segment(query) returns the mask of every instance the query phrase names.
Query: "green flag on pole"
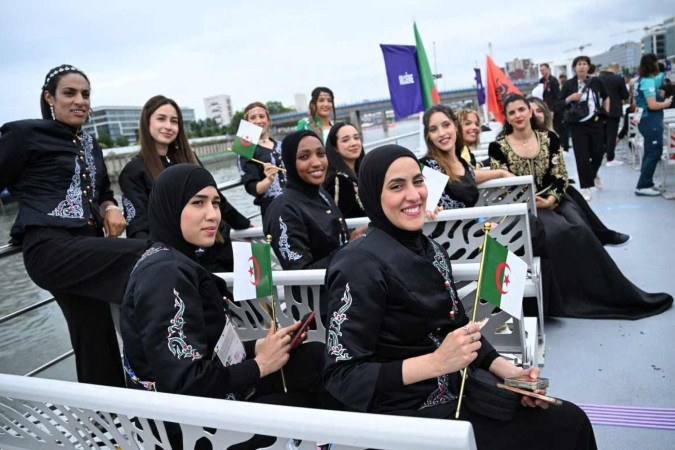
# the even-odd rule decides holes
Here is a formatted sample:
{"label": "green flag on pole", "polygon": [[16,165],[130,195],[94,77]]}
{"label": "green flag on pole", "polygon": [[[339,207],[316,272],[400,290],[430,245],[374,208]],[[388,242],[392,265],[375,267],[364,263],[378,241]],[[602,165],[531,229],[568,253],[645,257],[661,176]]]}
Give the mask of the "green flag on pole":
{"label": "green flag on pole", "polygon": [[440,97],[437,89],[434,80],[426,54],[423,43],[417,28],[416,23],[414,23],[414,31],[416,44],[417,62],[421,85],[423,101],[425,110],[440,103]]}

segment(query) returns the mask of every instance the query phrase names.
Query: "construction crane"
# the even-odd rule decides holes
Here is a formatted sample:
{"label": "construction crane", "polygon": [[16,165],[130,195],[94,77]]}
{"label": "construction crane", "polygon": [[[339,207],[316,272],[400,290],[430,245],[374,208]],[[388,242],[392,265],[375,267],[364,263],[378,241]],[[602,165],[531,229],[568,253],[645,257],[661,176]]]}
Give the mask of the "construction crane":
{"label": "construction crane", "polygon": [[577,52],[582,53],[584,49],[592,45],[591,43],[587,43],[587,44],[580,45],[580,46],[568,49],[563,52],[568,52],[579,51]]}

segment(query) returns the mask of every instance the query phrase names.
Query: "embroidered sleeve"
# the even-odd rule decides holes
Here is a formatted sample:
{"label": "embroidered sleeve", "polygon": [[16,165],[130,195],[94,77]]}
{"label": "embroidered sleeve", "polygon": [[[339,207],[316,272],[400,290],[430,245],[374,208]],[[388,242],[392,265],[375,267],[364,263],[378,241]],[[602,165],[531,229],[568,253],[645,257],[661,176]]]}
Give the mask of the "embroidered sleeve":
{"label": "embroidered sleeve", "polygon": [[328,293],[328,332],[326,348],[327,355],[324,376],[326,388],[335,397],[347,405],[361,411],[367,411],[375,392],[382,364],[374,357],[387,304],[386,282],[384,274],[379,265],[367,255],[350,252],[348,258],[341,252],[336,255],[327,273],[326,286]]}
{"label": "embroidered sleeve", "polygon": [[147,209],[149,198],[149,190],[144,181],[144,172],[138,169],[138,161],[132,160],[125,167],[120,174],[119,179],[119,185],[122,192],[122,205],[124,213],[128,226],[126,230],[127,237],[132,238],[146,238],[149,234],[149,226],[147,222]]}
{"label": "embroidered sleeve", "polygon": [[[227,398],[229,394],[250,389],[259,380],[259,371],[254,360],[247,360],[225,368],[217,359],[212,359],[214,342],[208,340],[204,306],[215,299],[203,298],[199,288],[198,276],[194,268],[173,260],[172,251],[156,251],[151,254],[146,253],[145,258],[129,279],[133,292],[125,297],[123,309],[133,303],[133,324],[140,333],[140,342],[128,343],[123,334],[125,345],[141,346],[153,376],[158,391],[219,398]],[[132,367],[136,364],[130,361]]]}

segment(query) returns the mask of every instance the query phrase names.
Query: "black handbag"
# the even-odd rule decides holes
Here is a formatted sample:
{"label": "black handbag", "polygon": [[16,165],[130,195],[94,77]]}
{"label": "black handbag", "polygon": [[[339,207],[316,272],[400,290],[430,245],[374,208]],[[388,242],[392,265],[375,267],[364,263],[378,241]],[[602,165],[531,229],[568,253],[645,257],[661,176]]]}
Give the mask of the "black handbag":
{"label": "black handbag", "polygon": [[482,369],[476,369],[466,368],[469,372],[466,381],[464,401],[465,407],[474,413],[493,419],[503,421],[508,421],[514,418],[517,410],[521,404],[521,396],[513,392],[498,388],[496,384],[504,382],[489,371]]}
{"label": "black handbag", "polygon": [[582,91],[582,95],[586,91],[586,99],[575,102],[570,103],[564,113],[564,121],[567,123],[577,123],[589,115],[590,112],[588,103],[589,97],[589,91],[588,86],[585,86]]}

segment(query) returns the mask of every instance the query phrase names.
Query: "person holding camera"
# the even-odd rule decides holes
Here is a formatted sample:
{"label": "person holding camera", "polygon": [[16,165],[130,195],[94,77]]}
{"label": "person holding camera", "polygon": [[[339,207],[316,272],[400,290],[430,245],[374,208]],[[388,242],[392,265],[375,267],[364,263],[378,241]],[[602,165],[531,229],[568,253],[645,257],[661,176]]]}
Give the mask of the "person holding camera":
{"label": "person holding camera", "polygon": [[571,134],[580,185],[584,199],[591,201],[591,187],[601,188],[601,182],[597,174],[602,162],[605,149],[604,117],[609,110],[609,99],[604,85],[598,77],[590,77],[591,59],[584,55],[575,57],[572,65],[576,75],[564,83],[556,103],[559,110],[564,109],[564,119]]}
{"label": "person holding camera", "polygon": [[664,77],[664,73],[659,71],[658,60],[655,54],[651,53],[642,56],[638,70],[639,78],[636,84],[635,100],[638,108],[642,109],[637,128],[644,138],[644,154],[642,160],[640,176],[634,193],[639,196],[659,196],[661,192],[654,188],[653,175],[663,150],[663,110],[671,106],[672,102],[672,96],[663,100],[660,91]]}

